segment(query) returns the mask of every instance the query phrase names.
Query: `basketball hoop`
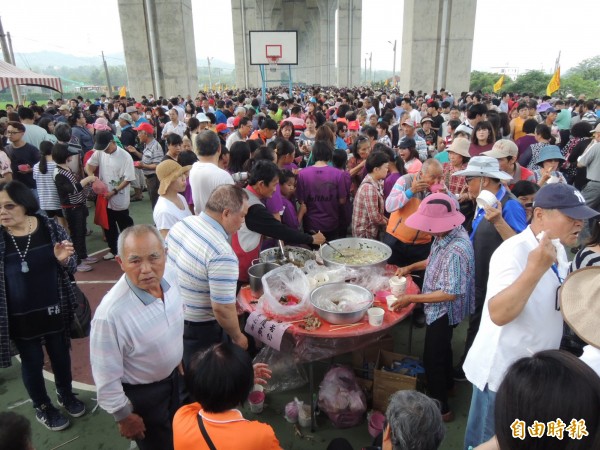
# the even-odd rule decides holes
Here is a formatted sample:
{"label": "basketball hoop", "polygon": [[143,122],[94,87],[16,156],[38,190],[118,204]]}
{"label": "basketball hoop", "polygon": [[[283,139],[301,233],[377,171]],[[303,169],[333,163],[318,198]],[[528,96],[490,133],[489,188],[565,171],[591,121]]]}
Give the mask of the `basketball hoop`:
{"label": "basketball hoop", "polygon": [[277,66],[278,60],[281,58],[277,57],[268,57],[269,64],[269,71],[272,72],[276,72],[277,70]]}

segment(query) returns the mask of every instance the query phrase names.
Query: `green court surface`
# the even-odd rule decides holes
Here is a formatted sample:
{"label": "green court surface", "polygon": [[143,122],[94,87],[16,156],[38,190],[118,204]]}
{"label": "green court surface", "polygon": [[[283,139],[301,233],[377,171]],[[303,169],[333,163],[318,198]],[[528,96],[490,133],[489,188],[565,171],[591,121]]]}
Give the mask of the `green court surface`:
{"label": "green court surface", "polygon": [[[0,409],[14,411],[24,415],[32,422],[33,438],[34,446],[39,450],[51,450],[59,448],[66,450],[125,450],[130,448],[130,442],[120,436],[112,417],[99,408],[91,412],[95,405],[95,395],[93,391],[79,389],[75,385],[75,391],[86,405],[89,413],[80,418],[71,418],[71,426],[62,432],[52,432],[37,423],[33,409],[20,378],[20,365],[17,359],[13,359],[13,366],[8,369],[0,370]],[[251,413],[247,407],[242,408],[244,416],[250,420],[258,420],[272,425],[283,449],[325,449],[329,441],[336,437],[344,437],[351,442],[355,450],[370,444],[371,438],[368,433],[366,420],[356,427],[348,429],[335,429],[323,412],[317,417],[317,430],[313,433],[307,428],[300,429],[301,435],[296,430],[295,426],[286,422],[283,416],[284,406],[295,398],[309,402],[309,389],[307,385],[293,391],[267,395],[264,412],[258,415]],[[470,383],[456,383],[456,394],[449,402],[456,416],[455,422],[447,424],[447,435],[440,448],[446,450],[460,450],[462,446],[471,393]],[[411,353],[408,348],[409,321],[407,320],[392,329],[394,352],[422,356],[424,329],[414,329]],[[131,204],[130,212],[136,223],[152,223],[150,204],[145,193],[145,201]],[[349,364],[351,360],[350,353],[333,359],[314,363],[315,383],[317,390],[326,370],[334,363]],[[88,249],[91,254],[106,248],[98,227],[92,224],[93,210],[90,210],[89,223],[94,232],[88,239]],[[453,343],[455,361],[462,353],[467,323],[463,323],[455,329]],[[51,398],[56,399],[53,382],[47,380],[47,388]],[[98,278],[102,275],[98,270]]]}

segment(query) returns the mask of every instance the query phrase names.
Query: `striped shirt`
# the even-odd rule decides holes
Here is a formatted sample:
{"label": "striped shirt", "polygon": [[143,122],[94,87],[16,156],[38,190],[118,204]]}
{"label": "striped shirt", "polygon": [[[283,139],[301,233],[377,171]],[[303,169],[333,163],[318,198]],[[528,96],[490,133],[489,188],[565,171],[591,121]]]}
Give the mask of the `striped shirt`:
{"label": "striped shirt", "polygon": [[433,242],[424,278],[423,293],[430,293],[440,290],[447,294],[455,295],[455,299],[451,301],[424,304],[424,311],[428,325],[447,314],[450,326],[458,324],[465,318],[474,311],[475,303],[474,278],[475,280],[474,253],[472,245],[464,228],[460,226],[442,237],[436,237]]}
{"label": "striped shirt", "polygon": [[176,269],[178,277],[178,282],[184,307],[185,320],[196,322],[203,322],[215,320],[211,302],[223,304],[231,304],[236,302],[236,287],[239,273],[238,264],[238,259],[229,243],[227,234],[219,223],[203,212],[198,216],[190,216],[175,224],[171,229],[167,237],[168,255],[168,266]]}
{"label": "striped shirt", "polygon": [[77,179],[74,173],[67,169],[57,166],[56,166],[53,172],[55,185],[59,196],[61,205],[64,206],[76,206],[85,205],[86,201],[86,190]]}
{"label": "striped shirt", "polygon": [[61,209],[60,200],[54,180],[53,175],[57,164],[53,161],[47,161],[47,169],[45,174],[42,174],[39,169],[39,163],[36,163],[33,168],[33,177],[36,182],[37,190],[40,202],[40,208],[46,211],[58,210]]}
{"label": "striped shirt", "polygon": [[138,385],[161,381],[168,377],[180,362],[183,354],[183,321],[182,306],[175,274],[167,269],[161,282],[164,300],[155,298],[147,292],[137,288],[124,274],[102,300],[95,312],[90,335],[90,361],[99,405],[118,421],[128,416],[132,411],[132,407],[123,389],[122,383]]}
{"label": "striped shirt", "polygon": [[[152,165],[156,164],[157,165],[161,163],[165,155],[164,151],[156,139],[153,139],[152,141],[146,144],[143,150],[142,157],[142,163],[145,164]],[[155,169],[142,169],[145,176],[155,174]]]}

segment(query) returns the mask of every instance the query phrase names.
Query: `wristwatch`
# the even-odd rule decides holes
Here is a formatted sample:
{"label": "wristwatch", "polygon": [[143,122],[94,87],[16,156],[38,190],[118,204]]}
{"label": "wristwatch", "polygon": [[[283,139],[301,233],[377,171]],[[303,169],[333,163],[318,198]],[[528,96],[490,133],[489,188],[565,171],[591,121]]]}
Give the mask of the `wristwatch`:
{"label": "wristwatch", "polygon": [[115,187],[112,191],[115,195],[119,193],[119,190],[116,188]]}

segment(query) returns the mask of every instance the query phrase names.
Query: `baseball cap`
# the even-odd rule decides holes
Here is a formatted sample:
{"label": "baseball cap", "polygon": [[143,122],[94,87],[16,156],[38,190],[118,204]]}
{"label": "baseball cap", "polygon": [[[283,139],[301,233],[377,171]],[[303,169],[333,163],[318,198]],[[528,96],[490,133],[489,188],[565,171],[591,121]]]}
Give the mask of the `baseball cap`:
{"label": "baseball cap", "polygon": [[430,117],[425,117],[421,119],[421,124],[423,124],[425,122],[429,122],[433,123],[433,119]]}
{"label": "baseball cap", "polygon": [[414,128],[415,126],[414,122],[410,120],[404,120],[406,121],[402,122],[402,125],[406,125]]}
{"label": "baseball cap", "polygon": [[123,120],[131,124],[134,123],[134,122],[130,114],[126,113],[121,113],[118,118],[119,120]]}
{"label": "baseball cap", "polygon": [[146,122],[142,122],[139,126],[134,128],[134,130],[138,131],[142,131],[150,135],[153,135],[154,133],[154,127],[150,124]]}
{"label": "baseball cap", "polygon": [[210,120],[206,114],[202,112],[201,112],[197,114],[196,117],[200,123],[206,122],[210,122]]}
{"label": "baseball cap", "polygon": [[572,186],[564,183],[554,183],[552,184],[547,184],[540,189],[536,195],[533,206],[545,209],[556,209],[572,219],[579,220],[589,219],[598,216],[599,213],[585,204],[585,200],[581,192]]}
{"label": "baseball cap", "polygon": [[100,150],[104,151],[109,145],[113,140],[113,135],[111,131],[98,131],[95,136],[95,143],[93,148],[96,150]]}
{"label": "baseball cap", "polygon": [[130,113],[129,114],[133,113],[137,113],[138,111],[136,107],[134,106],[127,106],[126,109],[126,113]]}
{"label": "baseball cap", "polygon": [[473,129],[463,124],[461,124],[456,128],[454,133],[464,133],[470,136],[472,135]]}
{"label": "baseball cap", "polygon": [[229,132],[230,131],[228,127],[225,123],[221,123],[216,126],[216,131],[219,133],[224,134]]}
{"label": "baseball cap", "polygon": [[501,139],[495,142],[491,150],[481,153],[483,155],[498,159],[501,158],[505,158],[511,156],[514,158],[518,155],[518,148],[516,144],[512,140],[506,139]]}

